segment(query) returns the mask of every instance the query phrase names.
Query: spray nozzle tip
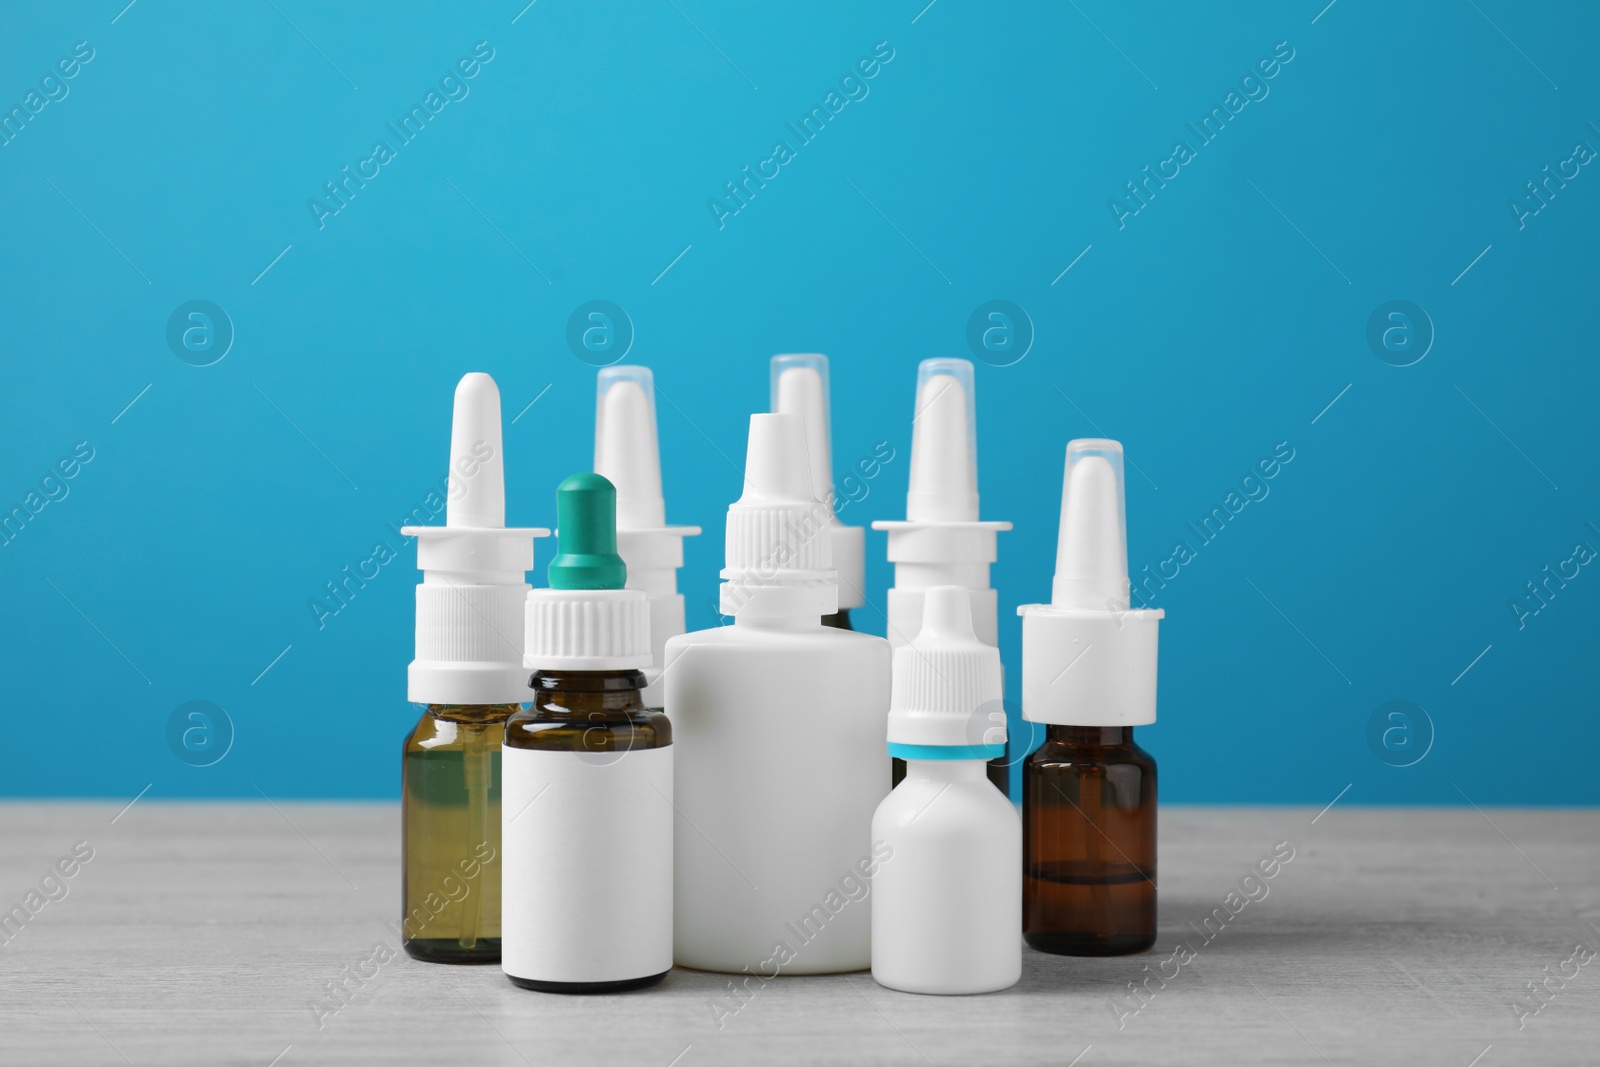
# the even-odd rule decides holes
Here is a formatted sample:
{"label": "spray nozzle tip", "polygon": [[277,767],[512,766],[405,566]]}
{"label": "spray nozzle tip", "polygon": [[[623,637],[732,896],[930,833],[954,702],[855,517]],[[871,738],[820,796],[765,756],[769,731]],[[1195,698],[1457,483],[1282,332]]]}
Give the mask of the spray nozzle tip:
{"label": "spray nozzle tip", "polygon": [[490,374],[471,372],[462,377],[455,390],[452,423],[450,466],[448,480],[446,525],[452,527],[499,529],[505,526],[505,508],[500,399],[498,388]]}
{"label": "spray nozzle tip", "polygon": [[907,521],[938,521],[969,522],[978,521],[973,365],[967,360],[942,358],[925,360],[919,366],[907,510]]}
{"label": "spray nozzle tip", "polygon": [[622,530],[653,529],[666,525],[652,372],[648,367],[625,365],[601,369],[597,377],[598,401],[596,424],[595,470],[613,483],[617,493],[617,523]]}
{"label": "spray nozzle tip", "polygon": [[771,363],[771,410],[775,413],[793,414],[800,418],[810,478],[810,494],[817,500],[828,501],[834,493],[831,466],[831,425],[829,409],[828,359],[821,354],[789,354],[773,356]]}
{"label": "spray nozzle tip", "polygon": [[1103,439],[1077,439],[1068,444],[1052,603],[1061,607],[1125,610],[1129,604],[1125,514],[1124,454],[1120,442]]}
{"label": "spray nozzle tip", "polygon": [[610,481],[597,473],[585,472],[569,476],[557,488],[558,551],[548,568],[549,588],[568,590],[604,590],[625,588],[626,567],[616,549],[616,490]]}

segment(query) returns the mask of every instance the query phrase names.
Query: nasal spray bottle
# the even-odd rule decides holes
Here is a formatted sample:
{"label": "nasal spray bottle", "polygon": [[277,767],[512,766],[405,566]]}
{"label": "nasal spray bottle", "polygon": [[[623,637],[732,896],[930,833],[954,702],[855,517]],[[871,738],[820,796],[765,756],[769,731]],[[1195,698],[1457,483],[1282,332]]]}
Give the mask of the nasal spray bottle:
{"label": "nasal spray bottle", "polygon": [[828,358],[820,354],[789,354],[774,356],[771,361],[771,412],[797,415],[802,421],[813,496],[827,507],[829,516],[827,535],[831,543],[832,566],[837,571],[838,609],[823,618],[823,625],[851,630],[850,609],[864,606],[864,528],[841,524],[837,518],[831,455],[831,424]]}
{"label": "nasal spray bottle", "polygon": [[[887,559],[894,564],[895,583],[887,595],[888,640],[895,649],[907,644],[922,628],[926,590],[951,583],[968,589],[973,628],[979,640],[993,647],[998,645],[997,594],[989,585],[989,568],[996,558],[996,533],[1012,529],[1010,521],[980,521],[976,455],[974,368],[970,360],[937,358],[921,361],[918,370],[906,521],[873,521],[872,529],[887,531]],[[988,777],[1003,794],[1008,794],[1009,764],[1003,752],[989,762]],[[898,785],[906,773],[904,759],[893,760],[892,784]]]}
{"label": "nasal spray bottle", "polygon": [[872,970],[875,981],[891,989],[928,994],[971,994],[998,991],[1017,983],[1021,970],[1022,827],[1016,810],[986,779],[985,760],[1004,751],[1006,734],[999,652],[974,634],[969,588],[942,584],[925,591],[920,633],[894,651],[892,703],[888,719],[888,750],[908,763],[906,777],[879,806],[873,819],[871,836],[893,850],[893,860],[876,873],[872,897]]}
{"label": "nasal spray bottle", "polygon": [[652,657],[643,698],[648,707],[659,709],[664,705],[659,680],[665,641],[685,631],[684,597],[677,591],[677,571],[683,564],[683,538],[700,534],[698,526],[666,526],[652,371],[644,366],[620,365],[599,370],[594,470],[616,486],[618,550],[627,567],[627,588],[645,591],[649,601]]}
{"label": "nasal spray bottle", "polygon": [[788,413],[751,416],[743,496],[728,509],[721,610],[734,624],[677,636],[667,642],[663,681],[667,712],[674,722],[679,789],[674,905],[675,961],[691,968],[758,975],[834,973],[865,969],[870,965],[870,879],[891,852],[870,840],[871,816],[888,789],[884,724],[889,705],[890,649],[882,638],[822,625],[839,604],[831,555],[831,508],[814,498],[801,419]]}
{"label": "nasal spray bottle", "polygon": [[428,706],[402,748],[403,881],[402,939],[405,950],[416,959],[452,963],[493,963],[501,957],[501,753],[505,722],[529,696],[521,658],[525,573],[533,566],[533,538],[548,536],[548,529],[506,529],[500,401],[495,381],[485,373],[469,373],[455,391],[445,527],[404,527],[402,533],[416,538],[418,564],[425,576],[416,591],[416,654],[408,672],[408,699]]}
{"label": "nasal spray bottle", "polygon": [[1057,556],[1051,604],[1020,607],[1023,623],[1023,716],[1048,727],[1046,742],[1025,761],[1023,781],[1024,864],[1023,926],[1026,942],[1044,952],[1083,956],[1119,955],[1147,950],[1156,940],[1156,763],[1133,739],[1134,727],[1155,723],[1159,609],[1130,609],[1126,540],[1123,449],[1116,440],[1080,439],[1068,443]]}
{"label": "nasal spray bottle", "polygon": [[503,804],[504,882],[503,970],[516,986],[552,993],[614,993],[654,984],[672,965],[673,737],[667,718],[643,703],[644,669],[650,662],[649,605],[645,591],[625,588],[626,568],[616,550],[615,489],[599,474],[583,473],[568,477],[557,490],[558,553],[549,567],[549,587],[526,594],[526,665],[533,668],[531,705],[507,721]]}

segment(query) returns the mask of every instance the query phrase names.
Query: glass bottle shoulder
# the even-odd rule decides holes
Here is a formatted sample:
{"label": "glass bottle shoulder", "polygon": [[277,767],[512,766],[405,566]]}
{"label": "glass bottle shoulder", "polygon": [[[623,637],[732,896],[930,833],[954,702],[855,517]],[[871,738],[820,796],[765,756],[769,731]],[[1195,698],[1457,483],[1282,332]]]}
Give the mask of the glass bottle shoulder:
{"label": "glass bottle shoulder", "polygon": [[427,705],[403,745],[406,753],[462,749],[469,734],[498,741],[506,721],[522,707],[518,704],[498,704],[494,705]]}
{"label": "glass bottle shoulder", "polygon": [[1027,758],[1035,767],[1106,766],[1126,765],[1139,768],[1153,775],[1156,769],[1156,759],[1133,739],[1131,729],[1126,730],[1119,740],[1100,740],[1088,735],[1088,728],[1069,728],[1060,731],[1053,727],[1045,741]]}
{"label": "glass bottle shoulder", "polygon": [[509,718],[506,724],[506,747],[517,749],[598,753],[668,747],[672,742],[672,726],[665,713],[644,705],[640,687],[644,676],[635,679],[587,680],[570,676],[554,688],[534,688],[532,703]]}

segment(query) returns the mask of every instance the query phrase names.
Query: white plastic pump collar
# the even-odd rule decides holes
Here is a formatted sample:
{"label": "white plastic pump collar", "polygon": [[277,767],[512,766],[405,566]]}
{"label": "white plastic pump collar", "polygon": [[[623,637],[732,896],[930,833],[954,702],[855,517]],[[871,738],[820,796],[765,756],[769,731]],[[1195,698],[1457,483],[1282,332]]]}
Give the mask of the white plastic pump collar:
{"label": "white plastic pump collar", "polygon": [[415,658],[408,669],[408,697],[412,702],[434,704],[485,704],[521,702],[528,692],[526,670],[522,668],[523,620],[522,602],[529,588],[523,577],[534,565],[533,539],[550,535],[548,529],[506,528],[500,401],[497,386],[489,375],[475,372],[463,376],[455,391],[445,527],[404,527],[401,534],[416,537],[418,565],[425,575],[416,592]]}

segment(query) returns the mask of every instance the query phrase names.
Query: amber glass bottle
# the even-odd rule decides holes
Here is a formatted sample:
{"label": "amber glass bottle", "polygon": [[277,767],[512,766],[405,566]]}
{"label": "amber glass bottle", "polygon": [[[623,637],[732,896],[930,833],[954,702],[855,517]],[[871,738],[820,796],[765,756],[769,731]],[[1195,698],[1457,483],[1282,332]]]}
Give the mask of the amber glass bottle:
{"label": "amber glass bottle", "polygon": [[[672,743],[671,725],[665,714],[647,707],[641,697],[646,678],[640,670],[577,671],[545,670],[532,674],[533,703],[513,715],[505,725],[505,744],[510,749],[577,754],[599,767],[621,766],[629,753],[664,748]],[[539,980],[507,972],[510,981],[523,988],[552,993],[612,993],[641,988],[659,982],[671,968],[658,973],[620,981],[598,982],[563,982]],[[550,914],[543,922],[607,924],[607,915]],[[588,834],[604,833],[604,826],[587,828],[569,827],[567,837],[580,830]],[[607,852],[602,843],[591,839],[585,847]],[[513,823],[524,814],[511,811],[508,816]],[[666,878],[670,884],[670,861],[666,866]],[[559,832],[553,837],[566,840]]]}
{"label": "amber glass bottle", "polygon": [[1024,850],[1023,927],[1026,942],[1038,950],[1064,955],[1101,956],[1135,953],[1151,948],[1156,938],[1156,762],[1134,742],[1132,727],[1050,725],[1045,743],[1025,761],[1023,780]]}
{"label": "amber glass bottle", "polygon": [[447,963],[496,963],[500,958],[501,749],[507,718],[520,709],[518,704],[470,705],[430,704],[404,745],[402,768],[403,871],[402,936],[404,949],[416,959]]}

